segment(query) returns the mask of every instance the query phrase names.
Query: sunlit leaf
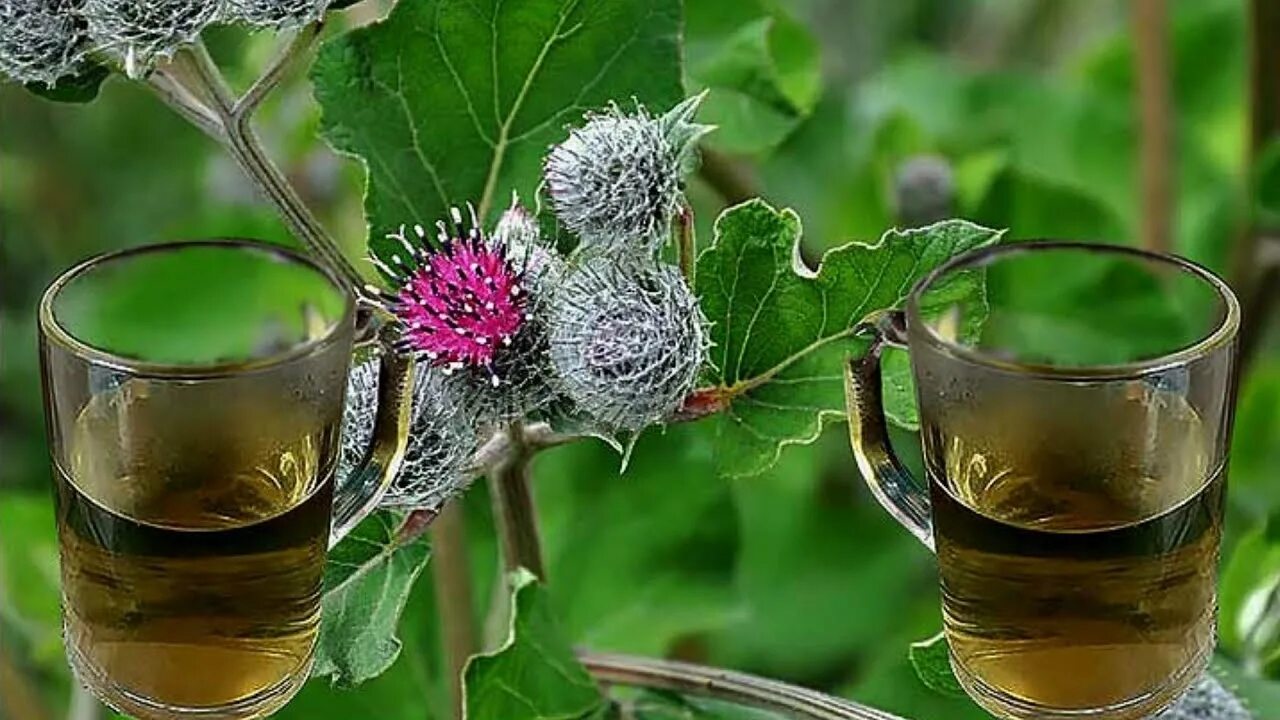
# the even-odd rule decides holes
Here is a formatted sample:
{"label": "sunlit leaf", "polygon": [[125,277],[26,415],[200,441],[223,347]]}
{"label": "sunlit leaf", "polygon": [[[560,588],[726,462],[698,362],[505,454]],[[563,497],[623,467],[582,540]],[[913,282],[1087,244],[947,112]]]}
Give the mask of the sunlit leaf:
{"label": "sunlit leaf", "polygon": [[566,134],[566,125],[579,121],[583,112],[615,101],[626,104],[634,98],[659,112],[681,100],[679,39],[680,3],[676,0],[617,0],[605,3],[574,0],[480,0],[401,0],[385,21],[345,34],[324,46],[311,73],[323,114],[323,134],[336,149],[360,158],[368,171],[366,206],[373,250],[385,247],[385,234],[408,222],[431,226],[447,217],[448,207],[474,202],[485,214],[505,206],[513,189],[530,198],[538,185],[542,159],[551,144]]}
{"label": "sunlit leaf", "polygon": [[[799,216],[789,210],[778,211],[761,201],[752,201],[726,211],[716,223],[715,243],[699,257],[697,283],[701,305],[712,323],[712,390],[704,391],[723,407],[718,423],[718,465],[727,476],[755,475],[774,464],[785,445],[806,444],[817,438],[825,421],[843,417],[843,359],[864,350],[867,341],[853,337],[857,324],[877,311],[900,305],[917,281],[944,261],[960,253],[997,242],[1001,233],[962,221],[951,221],[919,229],[887,232],[877,244],[851,243],[827,252],[817,270],[796,266],[801,229]],[[904,362],[890,365],[886,380],[886,410],[893,421],[909,426],[915,423]],[[982,284],[979,277],[969,274],[957,277],[947,294],[981,300]]]}
{"label": "sunlit leaf", "polygon": [[331,552],[325,574],[322,622],[313,675],[317,677],[330,677],[334,684],[345,686],[355,685],[380,675],[395,661],[401,651],[401,642],[397,636],[397,626],[414,581],[427,563],[429,553],[427,541],[422,538],[404,540],[399,535],[399,525],[392,513],[380,512],[364,521]]}
{"label": "sunlit leaf", "polygon": [[606,701],[595,682],[577,660],[567,638],[563,636],[545,591],[528,572],[522,571],[512,576],[514,613],[507,638],[497,650],[474,657],[468,664],[464,675],[466,717],[478,720],[493,718],[507,720],[569,720],[586,716],[604,706]]}

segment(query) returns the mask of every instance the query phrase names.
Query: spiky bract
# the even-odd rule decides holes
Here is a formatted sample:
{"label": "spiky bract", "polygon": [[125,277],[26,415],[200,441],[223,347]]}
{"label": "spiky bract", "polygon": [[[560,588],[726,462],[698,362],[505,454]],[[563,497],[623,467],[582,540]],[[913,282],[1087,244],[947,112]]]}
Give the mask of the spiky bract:
{"label": "spiky bract", "polygon": [[[381,503],[388,507],[437,507],[463,490],[471,480],[470,463],[478,443],[477,429],[473,412],[460,385],[428,365],[420,364],[415,371],[413,417],[406,456],[400,473]],[[379,363],[375,358],[355,365],[350,370],[342,430],[342,449],[339,465],[339,478],[349,477],[363,459],[372,439],[378,403]]]}
{"label": "spiky bract", "polygon": [[158,59],[169,57],[179,48],[194,41],[207,26],[221,18],[224,10],[223,0],[84,0],[84,14],[95,47],[115,53],[124,60],[127,75],[136,78],[145,75]]}
{"label": "spiky bract", "polygon": [[322,17],[331,0],[227,0],[227,19],[244,22],[256,26],[282,28],[302,25]]}
{"label": "spiky bract", "polygon": [[42,82],[52,87],[58,79],[75,73],[81,64],[88,40],[85,21],[80,14],[80,0],[0,0],[0,75],[22,83]]}
{"label": "spiky bract", "polygon": [[672,219],[682,199],[682,178],[691,168],[696,157],[696,140],[711,128],[690,122],[701,100],[700,96],[685,101],[666,115],[654,118],[642,106],[628,114],[615,105],[605,112],[588,114],[585,126],[572,130],[568,139],[552,149],[545,162],[545,179],[554,210],[563,225],[579,236],[583,247],[602,254],[652,254],[666,242]]}
{"label": "spiky bract", "polygon": [[667,265],[616,263],[597,257],[570,271],[558,291],[550,316],[550,355],[561,390],[582,411],[607,428],[619,431],[637,431],[670,418],[693,388],[708,351],[707,322],[681,274]]}

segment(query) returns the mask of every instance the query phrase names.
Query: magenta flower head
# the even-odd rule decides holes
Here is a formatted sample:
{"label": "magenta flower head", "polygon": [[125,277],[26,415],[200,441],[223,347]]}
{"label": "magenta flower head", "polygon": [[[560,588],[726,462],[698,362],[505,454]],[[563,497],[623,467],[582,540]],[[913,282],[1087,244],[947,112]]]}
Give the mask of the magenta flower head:
{"label": "magenta flower head", "polygon": [[389,264],[374,258],[375,264],[398,285],[394,295],[383,296],[403,327],[402,349],[423,356],[447,373],[467,369],[484,369],[496,388],[502,381],[495,369],[495,361],[504,348],[510,347],[528,318],[523,271],[509,261],[505,247],[486,239],[472,211],[470,229],[462,230],[462,213],[455,208],[452,212],[455,232],[440,223],[434,243],[422,226],[402,227],[398,233],[387,236],[398,241],[403,252],[393,253]]}

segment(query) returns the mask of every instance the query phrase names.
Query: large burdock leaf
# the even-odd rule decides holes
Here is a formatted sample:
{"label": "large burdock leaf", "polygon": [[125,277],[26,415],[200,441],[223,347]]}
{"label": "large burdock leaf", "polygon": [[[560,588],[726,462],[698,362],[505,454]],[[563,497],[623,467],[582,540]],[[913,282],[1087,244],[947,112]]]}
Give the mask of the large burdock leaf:
{"label": "large burdock leaf", "polygon": [[514,611],[508,635],[502,646],[494,652],[472,657],[464,672],[465,717],[475,720],[570,720],[587,716],[604,708],[606,701],[599,688],[575,656],[567,638],[562,634],[545,591],[528,571],[520,571],[512,577]]}
{"label": "large burdock leaf", "polygon": [[448,207],[474,201],[486,216],[506,201],[513,189],[529,197],[537,186],[543,155],[587,109],[635,99],[660,112],[681,99],[679,35],[681,0],[401,0],[386,21],[348,33],[324,46],[311,73],[323,115],[323,134],[336,149],[361,158],[368,170],[367,212],[374,251],[384,247],[384,235],[406,222],[430,226],[447,215]]}
{"label": "large burdock leaf", "polygon": [[690,2],[686,10],[686,38],[687,74],[691,91],[711,90],[700,112],[700,119],[719,128],[708,140],[714,147],[735,153],[765,153],[779,144],[813,112],[821,92],[821,62],[819,44],[806,27],[774,0],[737,0],[732,3]]}
{"label": "large burdock leaf", "polygon": [[[997,242],[1002,233],[962,221],[948,221],[918,229],[889,231],[875,244],[855,242],[828,251],[816,271],[797,264],[801,227],[799,217],[790,210],[779,211],[756,199],[728,210],[717,220],[714,243],[698,259],[697,289],[702,307],[713,324],[712,386],[699,391],[694,401],[722,410],[716,418],[718,467],[726,476],[749,476],[769,469],[785,446],[815,441],[825,420],[844,417],[842,365],[845,358],[864,351],[867,341],[853,336],[858,323],[876,311],[900,305],[918,280],[954,255]],[[910,428],[916,420],[907,362],[890,357],[886,370],[886,407],[891,420]],[[956,278],[945,289],[947,303],[968,296],[978,303],[984,298],[983,277],[975,271]]]}
{"label": "large burdock leaf", "polygon": [[429,556],[428,542],[416,532],[406,534],[407,527],[397,522],[395,514],[383,511],[367,519],[331,551],[325,572],[322,621],[313,676],[329,676],[335,685],[352,686],[378,676],[388,669],[399,654],[402,644],[396,635],[398,623],[415,580],[427,563]]}

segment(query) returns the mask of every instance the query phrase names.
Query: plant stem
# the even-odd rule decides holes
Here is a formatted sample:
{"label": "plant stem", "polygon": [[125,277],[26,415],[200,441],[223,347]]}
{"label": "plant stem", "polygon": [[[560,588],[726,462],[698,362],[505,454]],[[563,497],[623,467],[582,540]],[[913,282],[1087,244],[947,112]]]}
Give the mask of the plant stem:
{"label": "plant stem", "polygon": [[816,720],[903,720],[896,716],[808,689],[776,681],[727,670],[677,662],[608,654],[580,653],[579,658],[596,680],[604,683],[649,688],[708,697],[785,713],[789,717],[810,718]]}
{"label": "plant stem", "polygon": [[1250,34],[1250,136],[1249,151],[1253,160],[1257,158],[1268,143],[1280,136],[1280,5],[1271,0],[1250,0],[1248,26]]}
{"label": "plant stem", "polygon": [[246,122],[267,97],[295,67],[311,57],[323,30],[324,24],[322,19],[297,30],[292,40],[233,106],[232,115]]}
{"label": "plant stem", "polygon": [[1137,80],[1137,98],[1140,121],[1140,161],[1139,184],[1141,200],[1140,243],[1144,249],[1161,252],[1170,252],[1172,240],[1174,165],[1172,161],[1173,151],[1172,118],[1167,9],[1165,0],[1134,0],[1132,21],[1135,44],[1135,73]]}
{"label": "plant stem", "polygon": [[461,503],[451,502],[444,507],[431,528],[433,555],[431,566],[437,603],[444,664],[449,684],[450,707],[454,718],[461,719],[463,715],[462,674],[468,660],[478,649],[473,612],[473,594],[469,555],[466,540],[465,511]]}
{"label": "plant stem", "polygon": [[676,219],[677,225],[678,258],[680,270],[690,288],[695,287],[696,275],[696,246],[694,234],[694,229],[695,218],[692,206],[686,200],[681,203]]}
{"label": "plant stem", "polygon": [[1232,285],[1242,297],[1245,308],[1241,333],[1241,375],[1245,370],[1269,325],[1278,294],[1272,284],[1276,278],[1277,249],[1280,245],[1280,234],[1275,227],[1261,227],[1255,207],[1257,200],[1259,159],[1270,143],[1280,137],[1280,6],[1272,0],[1251,0],[1249,4],[1249,119],[1249,139],[1245,151],[1244,197],[1241,203],[1244,220],[1238,241],[1233,249],[1231,275]]}
{"label": "plant stem", "polygon": [[538,449],[529,443],[524,424],[518,421],[510,425],[507,431],[510,450],[488,473],[494,509],[494,519],[499,533],[505,566],[508,572],[524,567],[545,583],[546,576],[532,495],[530,488],[530,464]]}
{"label": "plant stem", "polygon": [[320,28],[316,25],[304,29],[241,98],[236,99],[221,72],[212,60],[203,44],[198,43],[178,54],[173,62],[152,74],[149,83],[160,99],[222,145],[264,196],[273,204],[293,233],[319,260],[329,268],[355,297],[367,299],[363,279],[346,259],[335,242],[286,178],[269,158],[251,122],[253,113],[293,66],[314,47]]}

